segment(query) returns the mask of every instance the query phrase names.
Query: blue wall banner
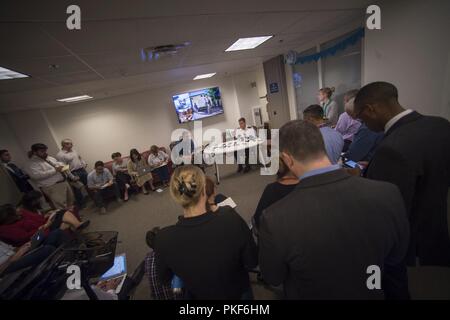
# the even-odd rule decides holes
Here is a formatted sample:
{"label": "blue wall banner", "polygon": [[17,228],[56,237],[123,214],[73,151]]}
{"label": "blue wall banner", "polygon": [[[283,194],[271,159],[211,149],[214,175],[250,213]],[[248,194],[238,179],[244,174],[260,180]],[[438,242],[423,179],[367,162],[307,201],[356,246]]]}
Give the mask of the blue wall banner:
{"label": "blue wall banner", "polygon": [[359,40],[363,38],[365,34],[365,28],[360,28],[348,37],[331,47],[314,54],[310,55],[303,56],[299,56],[299,53],[292,51],[288,52],[285,57],[285,63],[291,65],[298,64],[302,64],[309,63],[314,61],[316,62],[320,59],[326,58],[328,56],[333,56],[338,52],[344,50],[348,47],[356,44]]}

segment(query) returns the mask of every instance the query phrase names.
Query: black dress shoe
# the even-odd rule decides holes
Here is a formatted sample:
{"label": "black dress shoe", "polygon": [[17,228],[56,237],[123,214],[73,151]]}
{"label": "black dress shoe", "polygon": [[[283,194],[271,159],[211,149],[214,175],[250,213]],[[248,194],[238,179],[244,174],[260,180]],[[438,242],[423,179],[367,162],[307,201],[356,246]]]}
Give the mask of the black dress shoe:
{"label": "black dress shoe", "polygon": [[239,173],[243,170],[243,166],[242,165],[238,165],[238,168],[237,173]]}
{"label": "black dress shoe", "polygon": [[87,228],[90,224],[90,220],[86,220],[82,222],[78,227],[77,229],[76,227],[76,231],[81,231]]}
{"label": "black dress shoe", "polygon": [[250,171],[251,169],[251,167],[250,166],[246,166],[244,170],[244,173],[246,173]]}

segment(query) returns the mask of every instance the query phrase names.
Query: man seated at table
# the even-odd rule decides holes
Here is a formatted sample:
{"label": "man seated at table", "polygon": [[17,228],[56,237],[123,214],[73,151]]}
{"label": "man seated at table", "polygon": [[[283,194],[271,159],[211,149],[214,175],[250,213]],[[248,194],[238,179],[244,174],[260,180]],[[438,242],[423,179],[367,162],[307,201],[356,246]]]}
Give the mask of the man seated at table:
{"label": "man seated at table", "polygon": [[[246,119],[242,117],[242,118],[239,119],[239,128],[236,129],[234,135],[237,140],[247,142],[247,141],[252,139],[256,139],[256,133],[254,129],[250,126],[246,127]],[[249,162],[249,148],[245,148],[244,152],[245,156],[245,166],[244,173],[247,173],[251,168]],[[235,151],[235,159],[237,160],[238,164],[238,168],[237,172],[240,173],[243,169],[242,161],[241,160],[239,156],[238,158],[238,151]]]}
{"label": "man seated at table", "polygon": [[109,170],[104,167],[104,163],[101,161],[97,161],[95,164],[95,169],[89,173],[88,178],[88,188],[93,192],[95,204],[99,208],[101,213],[106,213],[105,200],[108,196],[113,195],[115,196],[118,202],[122,202],[119,189],[117,185],[114,181],[113,176]]}
{"label": "man seated at table", "polygon": [[150,152],[148,159],[148,163],[150,167],[152,167],[153,171],[160,179],[164,187],[168,186],[169,178],[170,180],[169,172],[167,164],[170,157],[162,150],[155,145],[151,145]]}

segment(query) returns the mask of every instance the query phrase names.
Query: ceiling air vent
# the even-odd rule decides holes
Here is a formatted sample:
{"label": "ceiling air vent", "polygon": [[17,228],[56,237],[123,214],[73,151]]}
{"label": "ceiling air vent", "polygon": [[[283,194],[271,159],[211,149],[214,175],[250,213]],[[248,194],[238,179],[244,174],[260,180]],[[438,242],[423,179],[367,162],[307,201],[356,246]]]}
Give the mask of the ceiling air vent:
{"label": "ceiling air vent", "polygon": [[179,53],[180,50],[190,45],[190,42],[186,42],[181,44],[176,44],[162,45],[153,47],[149,47],[141,49],[141,59],[144,61],[151,61],[160,59],[164,57],[171,56],[175,55],[175,54]]}

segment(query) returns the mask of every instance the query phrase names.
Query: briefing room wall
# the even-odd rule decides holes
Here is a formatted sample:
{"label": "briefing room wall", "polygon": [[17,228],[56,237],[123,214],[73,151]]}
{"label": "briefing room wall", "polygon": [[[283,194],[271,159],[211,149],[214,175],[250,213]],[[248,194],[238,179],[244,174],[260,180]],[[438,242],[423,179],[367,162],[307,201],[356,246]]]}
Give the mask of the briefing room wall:
{"label": "briefing room wall", "polygon": [[23,149],[23,154],[26,158],[26,154],[32,144],[39,143],[43,143],[47,145],[49,149],[49,153],[52,154],[56,153],[59,149],[59,143],[55,140],[55,136],[50,125],[49,124],[45,114],[41,109],[34,109],[33,110],[23,111],[5,114],[5,118],[9,129],[11,130],[11,134],[17,142],[21,149]]}
{"label": "briefing room wall", "polygon": [[5,115],[0,115],[0,149],[5,149],[9,150],[13,158],[14,163],[22,167],[26,162],[26,151],[24,147],[23,149],[10,127],[10,126],[5,117]]}
{"label": "briefing room wall", "polygon": [[[236,94],[240,111],[242,117],[246,118],[247,124],[249,125],[253,125],[253,107],[262,107],[261,99],[260,101],[259,96],[259,90],[258,86],[257,77],[257,72],[252,71],[250,72],[245,72],[237,74],[233,76],[233,82],[236,90]],[[259,85],[264,85],[265,88],[265,83]]]}
{"label": "briefing room wall", "polygon": [[172,131],[177,128],[184,128],[192,131],[195,123],[179,124],[176,115],[171,98],[174,94],[205,87],[220,86],[224,108],[224,114],[208,118],[203,120],[203,130],[210,128],[216,128],[222,130],[229,128],[235,128],[240,114],[235,88],[231,77],[213,78],[131,94],[57,108],[45,109],[45,113],[58,141],[65,138],[72,138],[77,149],[91,166],[97,160],[109,160],[112,152],[118,151],[127,155],[131,147],[147,151],[152,144],[169,146]]}
{"label": "briefing room wall", "polygon": [[382,80],[391,82],[398,87],[401,104],[408,108],[414,109],[425,114],[443,116],[450,120],[450,42],[445,34],[450,28],[450,21],[447,16],[450,11],[450,1],[446,0],[429,1],[411,0],[403,0],[399,1],[380,1],[380,6],[382,14],[381,24],[382,30],[367,31],[364,41],[363,78],[364,83]]}

